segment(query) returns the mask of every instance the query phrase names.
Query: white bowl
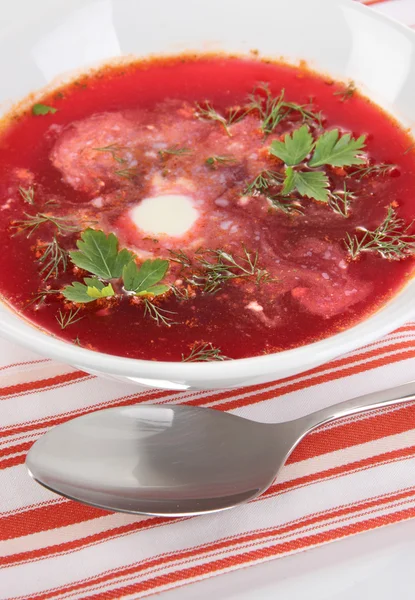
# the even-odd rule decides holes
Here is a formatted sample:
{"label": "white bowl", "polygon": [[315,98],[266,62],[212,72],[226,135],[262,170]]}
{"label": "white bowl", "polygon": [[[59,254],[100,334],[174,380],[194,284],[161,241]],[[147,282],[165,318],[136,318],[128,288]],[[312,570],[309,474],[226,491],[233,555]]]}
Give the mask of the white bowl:
{"label": "white bowl", "polygon": [[[357,3],[347,0],[213,0],[206,2],[192,0],[59,0],[38,0],[25,3],[23,15],[13,3],[3,3],[2,12],[16,12],[15,26],[0,34],[0,103],[4,113],[13,103],[31,92],[69,80],[81,70],[124,55],[175,54],[185,51],[222,51],[244,54],[255,48],[263,56],[285,59],[293,63],[305,58],[310,66],[340,79],[353,79],[364,92],[410,128],[415,122],[415,33]],[[386,334],[415,315],[415,281],[412,281],[393,299],[374,315],[346,331],[315,343],[277,354],[219,363],[198,364],[155,362],[116,357],[83,349],[54,338],[31,325],[5,305],[0,305],[0,331],[2,335],[47,356],[72,365],[91,373],[133,382],[141,386],[174,389],[207,389],[244,386],[283,378],[317,366]]]}

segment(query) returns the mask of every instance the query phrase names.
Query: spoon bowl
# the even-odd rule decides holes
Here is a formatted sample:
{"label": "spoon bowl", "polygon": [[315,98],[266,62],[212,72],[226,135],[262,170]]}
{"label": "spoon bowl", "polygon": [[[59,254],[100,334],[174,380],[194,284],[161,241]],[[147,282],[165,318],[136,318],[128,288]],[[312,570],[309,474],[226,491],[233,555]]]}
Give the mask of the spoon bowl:
{"label": "spoon bowl", "polygon": [[26,462],[30,475],[45,487],[66,497],[112,511],[168,516],[184,516],[218,511],[231,508],[258,496],[269,487],[294,448],[305,435],[320,424],[345,416],[378,407],[404,402],[415,399],[415,384],[411,383],[394,389],[357,398],[293,421],[277,424],[259,423],[233,415],[211,409],[177,405],[152,406],[142,405],[114,408],[94,412],[69,421],[51,430],[36,442],[29,451]]}

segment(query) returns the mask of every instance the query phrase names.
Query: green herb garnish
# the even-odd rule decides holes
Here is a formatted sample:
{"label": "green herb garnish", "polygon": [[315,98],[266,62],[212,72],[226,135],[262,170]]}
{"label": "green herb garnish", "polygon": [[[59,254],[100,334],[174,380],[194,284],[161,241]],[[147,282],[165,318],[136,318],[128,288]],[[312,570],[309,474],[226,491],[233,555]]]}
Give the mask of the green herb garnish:
{"label": "green herb garnish", "polygon": [[[264,269],[259,268],[258,263],[259,258],[257,252],[251,253],[244,247],[244,256],[240,257],[235,257],[230,253],[220,249],[216,250],[205,250],[197,257],[197,261],[203,271],[199,273],[195,273],[192,277],[188,279],[189,283],[202,288],[205,293],[214,294],[227,282],[234,279],[250,277],[254,278],[257,284],[264,283],[271,281],[271,275]],[[209,255],[213,258],[213,262],[208,259]]]}
{"label": "green herb garnish", "polygon": [[272,142],[270,149],[270,153],[283,161],[288,166],[295,166],[302,162],[310,153],[314,146],[314,141],[309,129],[306,125],[304,125],[290,134],[286,134],[283,141],[276,140]]}
{"label": "green herb garnish", "polygon": [[353,81],[349,81],[349,83],[342,89],[337,91],[332,95],[337,96],[339,96],[341,101],[344,102],[354,96],[354,95],[357,91],[356,85]]}
{"label": "green herb garnish", "polygon": [[360,236],[347,234],[345,244],[350,255],[353,260],[357,258],[362,252],[375,252],[379,254],[384,258],[391,260],[400,260],[415,253],[415,234],[408,233],[412,228],[413,222],[408,225],[405,224],[404,220],[398,217],[393,207],[389,206],[387,214],[383,222],[375,229],[371,231],[361,227],[357,229],[362,232],[364,236]]}
{"label": "green herb garnish", "polygon": [[120,169],[115,171],[114,173],[118,176],[125,179],[131,180],[135,179],[138,175],[138,171],[136,167],[132,167],[130,168]]}
{"label": "green herb garnish", "polygon": [[42,256],[37,260],[42,267],[40,273],[44,278],[45,281],[52,277],[57,278],[60,272],[60,271],[65,272],[67,268],[68,258],[68,252],[60,245],[55,235],[50,243],[42,244],[41,249],[43,252]]}
{"label": "green herb garnish", "polygon": [[301,196],[312,198],[318,201],[327,202],[329,195],[329,181],[327,175],[322,171],[296,171],[291,167],[287,167],[286,172],[286,177],[282,191],[283,194],[289,194],[294,191],[298,191]]}
{"label": "green herb garnish", "polygon": [[178,313],[161,308],[152,302],[147,298],[143,298],[144,308],[144,316],[147,316],[153,320],[157,323],[157,325],[164,324],[162,325],[170,326],[177,323],[168,315],[174,315]]}
{"label": "green herb garnish", "polygon": [[33,105],[32,109],[32,113],[37,116],[41,115],[52,114],[56,113],[58,109],[55,108],[41,103],[37,103]]}
{"label": "green herb garnish", "polygon": [[169,261],[160,259],[146,260],[139,268],[134,261],[131,261],[124,267],[122,275],[124,284],[124,289],[139,296],[149,295],[156,296],[166,293],[170,289],[169,286],[159,283],[165,276],[169,267]]}
{"label": "green herb garnish", "polygon": [[371,165],[354,170],[351,174],[353,176],[358,176],[359,181],[366,177],[374,175],[386,176],[389,172],[397,166],[393,164],[377,164]]}
{"label": "green herb garnish", "polygon": [[205,162],[207,165],[213,169],[215,169],[219,166],[224,166],[233,164],[237,162],[237,159],[231,155],[217,155],[209,157],[208,157]]}
{"label": "green herb garnish", "polygon": [[177,144],[167,148],[159,150],[158,153],[161,158],[164,159],[170,156],[179,156],[188,155],[192,153],[192,150],[186,147],[181,147]]}
{"label": "green herb garnish", "polygon": [[111,232],[107,237],[103,231],[88,228],[81,235],[81,240],[77,240],[77,246],[80,250],[70,252],[70,256],[73,263],[80,268],[85,270],[105,280],[108,280],[121,277],[125,266],[133,260],[133,254],[126,249],[118,251],[118,238]]}
{"label": "green herb garnish", "polygon": [[343,190],[338,190],[340,191],[330,193],[328,203],[330,207],[335,213],[339,214],[345,218],[349,216],[350,212],[350,208],[351,202],[355,199],[355,195],[347,189],[345,182],[344,184]]}
{"label": "green herb garnish", "polygon": [[69,309],[71,310],[63,312],[59,309],[57,316],[56,314],[56,319],[62,330],[63,330],[84,318],[83,316],[77,318],[80,308],[75,310]]}
{"label": "green herb garnish", "polygon": [[70,220],[66,217],[60,217],[54,216],[44,213],[38,213],[35,215],[31,215],[25,212],[26,219],[13,222],[12,227],[17,230],[14,236],[24,231],[28,231],[27,237],[30,237],[41,225],[46,224],[54,225],[59,233],[68,233],[75,232],[79,230],[78,226],[71,224]]}
{"label": "green herb garnish", "polygon": [[261,193],[265,195],[268,189],[276,186],[280,184],[284,179],[284,175],[276,171],[269,170],[265,170],[260,172],[258,176],[246,187],[243,193],[247,195],[253,195]]}
{"label": "green herb garnish", "polygon": [[189,355],[186,356],[182,353],[182,362],[203,362],[220,361],[229,360],[229,357],[223,355],[220,349],[216,348],[210,343],[199,343],[194,345]]}
{"label": "green herb garnish", "polygon": [[115,293],[111,283],[105,284],[96,278],[88,278],[86,277],[83,284],[79,282],[74,282],[70,285],[67,286],[61,291],[65,298],[73,302],[82,303],[88,303],[101,298],[113,297]]}
{"label": "green herb garnish", "polygon": [[34,203],[35,191],[33,186],[27,187],[29,188],[24,188],[20,185],[18,189],[20,195],[24,201],[31,205],[35,204]]}
{"label": "green herb garnish", "polygon": [[224,116],[217,112],[207,100],[202,107],[199,103],[196,103],[196,111],[195,115],[199,118],[203,120],[210,120],[218,122],[223,128],[228,136],[232,137],[229,127],[243,118],[244,114],[240,115],[238,110],[230,111],[227,117]]}
{"label": "green herb garnish", "polygon": [[118,153],[125,148],[116,144],[112,144],[104,147],[93,148],[93,150],[101,152],[105,152],[111,154],[112,158],[117,162],[121,164],[125,163],[126,161],[124,158],[120,157]]}
{"label": "green herb garnish", "polygon": [[253,111],[258,112],[261,122],[261,128],[264,134],[268,135],[273,132],[280,123],[291,115],[297,113],[305,124],[321,126],[321,113],[315,113],[309,109],[308,105],[302,105],[290,102],[284,100],[285,90],[282,90],[279,96],[273,97],[270,91],[268,84],[264,83],[256,87],[248,97],[249,101],[247,108],[246,114]]}
{"label": "green herb garnish", "polygon": [[336,167],[340,167],[364,164],[366,160],[358,154],[364,149],[366,136],[362,135],[356,140],[351,138],[351,133],[340,135],[339,129],[335,129],[322,134],[316,141],[313,155],[308,164],[311,167],[319,167],[325,165],[330,165]]}

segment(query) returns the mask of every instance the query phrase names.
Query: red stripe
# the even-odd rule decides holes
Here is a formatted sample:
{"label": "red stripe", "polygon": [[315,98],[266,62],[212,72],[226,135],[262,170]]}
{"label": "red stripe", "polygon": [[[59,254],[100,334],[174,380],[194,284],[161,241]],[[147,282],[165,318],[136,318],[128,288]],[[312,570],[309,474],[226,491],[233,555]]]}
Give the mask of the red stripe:
{"label": "red stripe", "polygon": [[313,546],[319,545],[354,534],[411,518],[415,516],[415,507],[387,515],[381,516],[366,520],[357,524],[351,524],[325,532],[307,536],[298,541],[298,539],[254,550],[235,556],[226,557],[201,565],[180,570],[138,583],[116,588],[108,592],[103,592],[78,598],[81,600],[93,600],[120,599],[125,596],[145,592],[154,591],[158,588],[167,585],[171,588],[175,584],[208,575],[213,575],[223,570],[242,566],[259,560],[263,560],[296,551],[297,552]]}
{"label": "red stripe", "polygon": [[228,401],[214,408],[226,411],[232,410],[255,403],[273,398],[297,391],[316,386],[320,384],[329,382],[348,377],[384,366],[410,359],[415,358],[415,348],[395,355],[391,354],[371,361],[362,365],[352,365],[340,371],[336,371],[311,378],[307,380],[293,383],[282,388],[275,389],[267,392],[256,394],[254,402],[252,398],[244,398]]}
{"label": "red stripe", "polygon": [[41,359],[21,362],[8,364],[0,367],[0,371],[3,370],[9,369],[17,366],[30,365],[35,364],[46,363],[51,362],[51,359],[45,358],[47,359]]}
{"label": "red stripe", "polygon": [[[253,543],[271,536],[280,536],[307,527],[320,524],[330,519],[335,519],[381,506],[389,503],[411,498],[415,496],[415,489],[410,489],[393,495],[389,495],[368,500],[363,502],[316,514],[276,527],[259,530],[223,539],[212,543],[186,549],[180,552],[166,553],[127,567],[120,568],[99,576],[55,590],[31,596],[32,600],[45,600],[61,593],[66,593],[103,583],[115,578],[131,575],[136,575],[142,571],[155,568],[161,565],[165,566],[169,563],[189,558],[194,558],[205,553],[224,550],[233,546],[245,543]],[[100,598],[120,598],[123,596],[115,595],[129,586],[104,593]],[[293,540],[297,545],[302,543],[306,538]],[[225,558],[225,560],[232,559],[237,560],[238,556]],[[92,598],[99,598],[95,594]]]}
{"label": "red stripe", "polygon": [[393,1],[391,0],[363,0],[363,2],[362,3],[368,6],[369,6],[377,4],[384,3],[387,1]]}
{"label": "red stripe", "polygon": [[[83,547],[109,540],[127,534],[161,525],[165,525],[182,520],[157,517],[146,519],[140,522],[107,530],[97,534],[66,543],[39,549],[26,553],[21,553],[0,559],[0,565],[9,566],[17,563],[31,561],[53,555],[76,551]],[[295,488],[304,487],[318,481],[330,479],[349,473],[367,469],[367,468],[396,461],[398,459],[407,458],[415,454],[415,446],[394,451],[375,457],[356,462],[292,480],[287,482],[275,484],[265,492],[264,496],[275,496]],[[88,509],[86,513],[87,519],[103,516],[104,512],[72,502],[48,507],[52,520],[56,520],[56,512],[60,511],[65,516],[64,512],[59,509],[84,508]],[[19,529],[23,524],[27,529],[28,525],[24,520],[19,522],[16,518],[23,516],[27,513],[19,515],[14,515],[6,518],[9,535],[6,539],[21,537],[34,532],[31,530],[24,532]],[[42,515],[41,521],[45,523],[46,517]],[[48,521],[49,528],[53,529],[52,523]],[[95,510],[99,514],[93,515]]]}
{"label": "red stripe", "polygon": [[[56,417],[49,418],[35,422],[27,422],[21,425],[2,428],[0,430],[4,432],[4,435],[10,436],[38,429],[55,426],[75,417],[84,415],[105,407],[110,407],[125,406],[151,400],[157,400],[166,396],[175,395],[176,393],[168,390],[164,391],[158,390],[154,390],[144,395],[141,392],[136,395],[123,396],[115,401],[109,401],[105,403],[101,403],[87,408],[64,413]],[[177,396],[181,393],[177,392]]]}
{"label": "red stripe", "polygon": [[93,376],[89,375],[82,371],[74,371],[66,374],[59,375],[49,378],[38,380],[1,388],[0,391],[0,399],[13,395],[13,396],[25,394],[46,388],[53,387],[85,378],[93,378]]}
{"label": "red stripe", "polygon": [[0,457],[20,452],[26,451],[30,448],[33,443],[34,442],[26,442],[24,443],[16,444],[3,449],[0,449]]}
{"label": "red stripe", "polygon": [[[415,340],[411,342],[404,342],[396,344],[392,344],[386,348],[379,348],[355,357],[339,359],[303,373],[280,380],[281,387],[274,389],[275,383],[262,384],[240,388],[239,393],[252,394],[247,398],[233,400],[214,407],[220,410],[228,410],[256,403],[263,400],[267,400],[323,382],[338,379],[347,375],[361,372],[387,364],[415,357]],[[83,415],[98,409],[99,405],[83,410],[65,414],[58,417],[43,420],[36,423],[31,422],[24,424],[3,429],[9,436],[46,427],[51,427],[66,421],[67,419]],[[113,407],[127,405],[142,402],[153,399],[157,401],[170,395],[184,398],[181,392],[154,390],[144,395],[139,395],[128,401],[105,403]],[[199,397],[189,401],[185,401],[181,403],[195,406],[202,405],[231,398],[238,393],[233,389],[213,393],[209,396]],[[333,373],[324,373],[329,369],[350,365],[353,361],[373,358],[380,354],[384,354],[390,352],[396,354],[392,356],[387,356],[367,364],[359,365]],[[397,351],[410,346],[412,351],[396,355]],[[306,379],[311,376],[323,372],[320,378]],[[303,377],[303,381],[295,382],[298,377]]]}

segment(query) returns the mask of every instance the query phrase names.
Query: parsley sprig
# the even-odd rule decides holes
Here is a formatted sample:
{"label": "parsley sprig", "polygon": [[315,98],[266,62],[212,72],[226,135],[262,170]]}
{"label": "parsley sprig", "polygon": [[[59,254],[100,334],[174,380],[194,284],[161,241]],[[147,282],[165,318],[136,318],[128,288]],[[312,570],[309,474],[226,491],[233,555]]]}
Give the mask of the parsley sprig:
{"label": "parsley sprig", "polygon": [[282,160],[285,165],[285,177],[282,189],[282,194],[286,195],[296,191],[301,196],[324,202],[329,202],[330,196],[330,183],[326,170],[315,170],[320,167],[341,167],[365,164],[365,159],[360,155],[365,146],[365,136],[361,136],[357,139],[353,139],[350,133],[342,134],[336,129],[323,133],[315,141],[307,124],[303,126],[284,136],[283,140],[274,140],[270,147],[270,154]]}
{"label": "parsley sprig", "polygon": [[169,311],[158,307],[152,303],[152,299],[162,295],[170,290],[170,286],[160,283],[165,276],[169,266],[169,261],[160,259],[146,260],[139,267],[136,262],[137,257],[127,249],[119,249],[119,241],[113,233],[106,235],[102,230],[86,229],[77,243],[78,249],[69,253],[70,258],[74,265],[94,276],[83,278],[83,282],[75,281],[63,288],[62,293],[65,298],[71,302],[83,304],[117,296],[113,284],[117,283],[117,289],[121,287],[127,294],[142,297],[144,308],[144,315],[147,315],[158,323],[171,324],[168,315]]}

